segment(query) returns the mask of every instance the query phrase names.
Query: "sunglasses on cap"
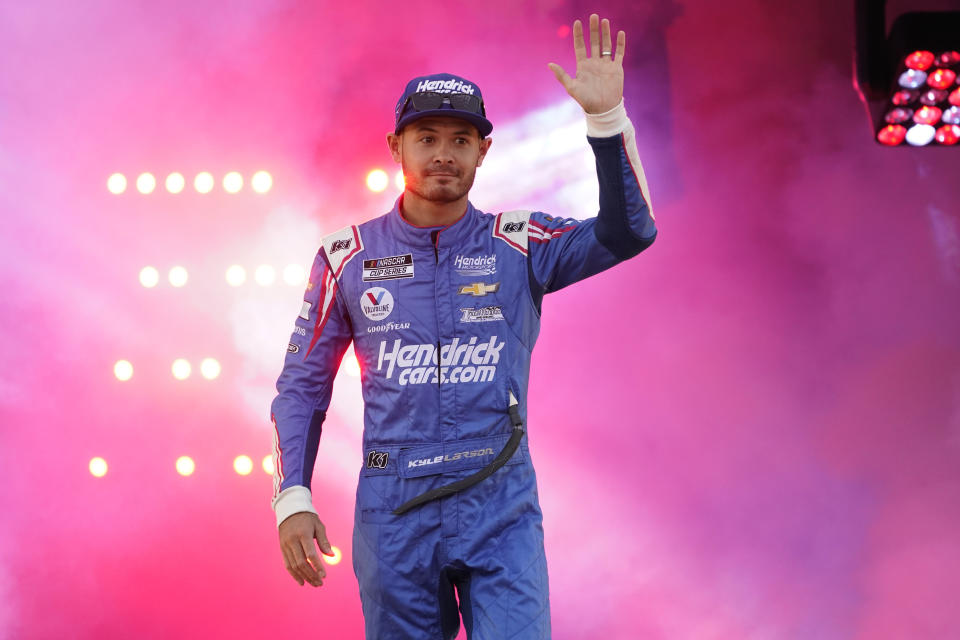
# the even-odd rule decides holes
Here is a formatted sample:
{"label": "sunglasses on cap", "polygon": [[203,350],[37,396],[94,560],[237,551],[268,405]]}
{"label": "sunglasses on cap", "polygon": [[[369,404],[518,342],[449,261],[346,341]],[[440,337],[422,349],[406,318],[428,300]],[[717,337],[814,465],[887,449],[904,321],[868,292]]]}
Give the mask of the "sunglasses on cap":
{"label": "sunglasses on cap", "polygon": [[406,112],[408,105],[418,112],[440,109],[444,103],[449,103],[453,109],[480,115],[486,117],[483,101],[479,97],[469,94],[455,93],[419,92],[409,95],[398,111],[398,116]]}

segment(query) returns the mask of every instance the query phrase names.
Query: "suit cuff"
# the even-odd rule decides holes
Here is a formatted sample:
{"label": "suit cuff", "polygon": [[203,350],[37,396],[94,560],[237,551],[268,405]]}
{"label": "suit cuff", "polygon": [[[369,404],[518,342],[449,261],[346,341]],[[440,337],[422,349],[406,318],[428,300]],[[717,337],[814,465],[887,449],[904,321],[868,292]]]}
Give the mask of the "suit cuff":
{"label": "suit cuff", "polygon": [[625,108],[623,98],[620,103],[612,109],[606,112],[598,114],[593,114],[585,113],[587,125],[587,135],[591,137],[603,138],[615,136],[625,131],[630,124]]}
{"label": "suit cuff", "polygon": [[303,486],[292,486],[282,491],[273,501],[272,505],[275,512],[278,526],[287,518],[295,513],[304,512],[317,513],[312,504],[311,493],[309,489]]}

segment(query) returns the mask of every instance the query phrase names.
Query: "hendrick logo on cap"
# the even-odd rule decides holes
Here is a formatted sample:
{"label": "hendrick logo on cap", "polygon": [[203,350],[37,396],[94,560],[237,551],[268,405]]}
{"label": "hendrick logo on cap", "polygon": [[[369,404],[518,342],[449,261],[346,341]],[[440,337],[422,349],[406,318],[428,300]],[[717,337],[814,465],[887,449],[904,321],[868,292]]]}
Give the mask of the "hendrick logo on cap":
{"label": "hendrick logo on cap", "polygon": [[474,86],[456,79],[444,80],[423,80],[419,82],[415,90],[416,93],[425,92],[454,93],[460,93],[473,95],[476,91]]}

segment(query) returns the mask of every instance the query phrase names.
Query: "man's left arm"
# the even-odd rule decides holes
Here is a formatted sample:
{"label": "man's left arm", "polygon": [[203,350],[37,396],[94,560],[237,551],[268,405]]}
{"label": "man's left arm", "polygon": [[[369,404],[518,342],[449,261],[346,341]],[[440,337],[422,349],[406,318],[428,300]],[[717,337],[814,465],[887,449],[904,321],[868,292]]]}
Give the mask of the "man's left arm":
{"label": "man's left arm", "polygon": [[637,150],[633,125],[628,118],[623,103],[623,75],[622,62],[625,46],[625,32],[618,32],[616,51],[612,51],[609,20],[601,20],[595,14],[590,17],[591,56],[587,54],[582,25],[576,20],[573,29],[574,48],[577,61],[576,78],[572,78],[556,64],[549,64],[558,79],[586,112],[588,140],[595,154],[600,197],[598,216],[582,222],[571,219],[557,219],[538,212],[532,214],[529,221],[530,276],[535,298],[595,274],[639,253],[652,244],[657,234],[647,185]]}

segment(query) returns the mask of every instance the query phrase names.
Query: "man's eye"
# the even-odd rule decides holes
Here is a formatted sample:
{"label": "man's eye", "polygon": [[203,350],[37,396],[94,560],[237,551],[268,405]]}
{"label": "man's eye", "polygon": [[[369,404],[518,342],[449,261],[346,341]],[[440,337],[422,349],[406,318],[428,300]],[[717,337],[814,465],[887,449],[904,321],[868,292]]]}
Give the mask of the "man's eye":
{"label": "man's eye", "polygon": [[465,144],[467,143],[467,139],[463,138],[457,138],[456,140],[458,144]]}
{"label": "man's eye", "polygon": [[433,141],[433,138],[429,136],[425,136],[421,138],[421,142],[428,143],[429,143]]}

